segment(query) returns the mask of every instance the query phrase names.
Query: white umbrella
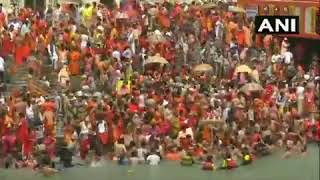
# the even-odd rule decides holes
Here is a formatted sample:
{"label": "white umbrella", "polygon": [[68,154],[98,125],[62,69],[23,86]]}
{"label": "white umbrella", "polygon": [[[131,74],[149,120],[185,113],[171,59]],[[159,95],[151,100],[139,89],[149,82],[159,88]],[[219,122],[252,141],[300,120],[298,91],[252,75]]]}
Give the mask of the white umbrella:
{"label": "white umbrella", "polygon": [[145,61],[144,65],[145,63],[145,65],[148,64],[155,64],[153,63],[158,64],[168,64],[168,61],[164,58],[159,55],[161,54],[157,54],[154,56],[147,57],[149,58]]}
{"label": "white umbrella", "polygon": [[229,6],[228,9],[229,12],[240,13],[245,13],[245,10],[243,8],[235,6]]}
{"label": "white umbrella", "polygon": [[196,72],[206,72],[214,70],[213,69],[213,67],[211,65],[207,64],[200,64],[196,66],[195,66],[193,70]]}
{"label": "white umbrella", "polygon": [[256,83],[248,83],[246,84],[240,88],[240,91],[244,92],[251,91],[263,91],[264,89],[260,84]]}

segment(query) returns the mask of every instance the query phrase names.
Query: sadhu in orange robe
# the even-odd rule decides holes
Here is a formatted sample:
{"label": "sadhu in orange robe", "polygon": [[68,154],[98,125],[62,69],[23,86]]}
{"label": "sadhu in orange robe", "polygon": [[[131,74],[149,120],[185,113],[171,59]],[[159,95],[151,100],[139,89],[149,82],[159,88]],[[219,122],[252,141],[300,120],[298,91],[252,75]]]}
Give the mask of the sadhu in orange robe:
{"label": "sadhu in orange robe", "polygon": [[77,51],[73,51],[72,53],[71,51],[70,58],[69,70],[71,75],[79,75],[80,73],[80,63],[79,65],[80,57],[80,53]]}
{"label": "sadhu in orange robe", "polygon": [[44,126],[46,134],[51,135],[55,134],[54,133],[55,119],[54,111],[55,113],[55,104],[53,102],[47,101],[42,106],[44,110],[44,115],[43,113],[44,119]]}

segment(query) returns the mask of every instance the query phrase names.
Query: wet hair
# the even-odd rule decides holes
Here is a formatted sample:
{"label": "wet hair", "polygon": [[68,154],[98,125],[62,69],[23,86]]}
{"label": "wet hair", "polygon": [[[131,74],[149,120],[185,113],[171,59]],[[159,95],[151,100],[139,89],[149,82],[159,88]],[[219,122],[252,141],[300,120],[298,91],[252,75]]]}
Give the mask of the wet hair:
{"label": "wet hair", "polygon": [[136,143],[133,141],[131,141],[129,146],[131,147],[131,148],[136,146]]}
{"label": "wet hair", "polygon": [[144,147],[146,146],[146,142],[144,141],[141,142],[141,147],[145,148]]}
{"label": "wet hair", "polygon": [[137,151],[133,151],[132,153],[131,151],[131,157],[137,157],[138,154]]}
{"label": "wet hair", "polygon": [[208,155],[210,156],[207,156],[206,160],[208,161],[212,161],[213,160],[213,156],[212,155]]}
{"label": "wet hair", "polygon": [[124,144],[124,138],[120,138],[118,142],[120,144]]}

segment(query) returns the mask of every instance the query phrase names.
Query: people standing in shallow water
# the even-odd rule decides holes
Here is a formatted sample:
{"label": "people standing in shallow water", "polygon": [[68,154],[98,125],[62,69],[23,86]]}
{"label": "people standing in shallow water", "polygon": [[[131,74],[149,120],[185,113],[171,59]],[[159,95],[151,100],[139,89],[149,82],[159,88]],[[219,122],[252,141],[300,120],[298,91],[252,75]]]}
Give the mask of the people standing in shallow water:
{"label": "people standing in shallow water", "polygon": [[157,154],[155,149],[152,149],[150,153],[150,155],[148,155],[146,159],[147,163],[148,164],[153,166],[158,165],[159,165],[160,161],[161,160],[159,155]]}
{"label": "people standing in shallow water", "polygon": [[211,171],[216,169],[215,165],[213,161],[213,157],[214,156],[210,155],[208,156],[207,156],[205,160],[202,164],[202,170]]}
{"label": "people standing in shallow water", "polygon": [[250,153],[248,149],[246,148],[245,148],[242,153],[242,165],[248,165],[252,163],[253,159],[253,158]]}
{"label": "people standing in shallow water", "polygon": [[121,153],[118,158],[118,164],[121,165],[128,165],[129,164],[129,160],[126,154],[127,153]]}
{"label": "people standing in shallow water", "polygon": [[[203,169],[208,170],[215,169],[213,163],[222,158],[224,162],[223,169],[234,169],[236,160],[240,164],[252,164],[252,160],[272,153],[273,149],[280,150],[287,148],[288,158],[300,153],[306,154],[307,141],[316,139],[312,129],[316,126],[320,85],[319,58],[315,58],[312,66],[298,66],[291,55],[290,48],[285,48],[287,52],[283,60],[276,47],[281,47],[282,38],[271,35],[253,35],[253,29],[248,24],[240,22],[236,15],[220,9],[208,10],[195,3],[188,7],[178,3],[172,8],[160,3],[155,6],[141,3],[141,6],[132,6],[121,11],[122,18],[117,17],[121,10],[108,8],[102,5],[86,5],[72,10],[67,13],[61,8],[53,8],[54,24],[41,16],[31,17],[38,12],[22,8],[23,16],[11,21],[12,14],[4,18],[9,22],[1,22],[8,28],[2,28],[1,53],[6,65],[13,62],[14,66],[6,69],[15,71],[17,76],[24,76],[24,59],[36,59],[38,65],[31,69],[39,75],[30,77],[45,91],[26,89],[21,90],[17,93],[3,92],[0,104],[8,113],[0,119],[3,156],[21,151],[16,145],[22,144],[22,153],[27,161],[32,161],[33,150],[38,139],[44,144],[44,153],[54,161],[59,154],[61,134],[72,149],[72,153],[68,152],[74,159],[92,160],[92,167],[101,166],[103,161],[110,157],[120,164],[143,164],[158,165],[162,159],[185,162],[185,165],[192,165],[191,160],[203,161]],[[50,53],[48,46],[57,48],[57,64],[49,65]],[[50,86],[47,90],[36,80],[44,75]],[[38,125],[34,129],[36,135],[25,129],[33,128],[25,116],[30,120],[34,118]],[[30,114],[32,107],[24,103],[33,101],[40,110]],[[203,69],[195,67],[204,59],[209,66]],[[61,102],[52,101],[51,96],[61,96]],[[81,20],[85,26],[78,24],[80,19],[73,14],[82,14]],[[164,58],[151,59],[158,53]],[[13,77],[14,82],[19,82],[19,77]],[[230,151],[230,155],[224,156],[225,151]],[[29,58],[31,50],[35,58]],[[221,57],[221,61],[217,61],[214,57]],[[291,73],[298,68],[297,75]],[[81,77],[81,84],[75,81]],[[65,161],[71,161],[64,157],[60,158]],[[217,48],[220,52],[210,52]],[[60,134],[55,130],[65,130]],[[12,97],[7,100],[7,93]],[[15,90],[20,88],[13,84]],[[212,33],[218,36],[211,38]],[[25,26],[27,22],[31,27]]]}
{"label": "people standing in shallow water", "polygon": [[225,157],[222,162],[222,164],[220,168],[220,169],[224,169],[229,170],[234,169],[238,167],[237,162],[233,159],[232,158],[230,153],[227,153]]}
{"label": "people standing in shallow water", "polygon": [[193,157],[192,158],[192,153],[191,152],[187,152],[186,155],[183,156],[180,163],[182,166],[191,166],[195,163]]}

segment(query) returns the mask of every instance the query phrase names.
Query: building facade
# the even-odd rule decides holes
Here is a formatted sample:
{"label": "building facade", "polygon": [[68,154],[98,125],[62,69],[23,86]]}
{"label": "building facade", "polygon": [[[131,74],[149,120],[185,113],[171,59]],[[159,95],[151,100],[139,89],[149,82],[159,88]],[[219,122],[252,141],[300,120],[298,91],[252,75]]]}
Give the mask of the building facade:
{"label": "building facade", "polygon": [[319,22],[319,18],[320,2],[319,0],[238,0],[238,4],[247,11],[247,16],[264,15],[292,15],[299,16],[299,27],[300,35],[291,35],[294,36],[308,38],[316,39],[320,39],[320,35],[316,33],[318,26],[320,26]]}

